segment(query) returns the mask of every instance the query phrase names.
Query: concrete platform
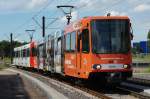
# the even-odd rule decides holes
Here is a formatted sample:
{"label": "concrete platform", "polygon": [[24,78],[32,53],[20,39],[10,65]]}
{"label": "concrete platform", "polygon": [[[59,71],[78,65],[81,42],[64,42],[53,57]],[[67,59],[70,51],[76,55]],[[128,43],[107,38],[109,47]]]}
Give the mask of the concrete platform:
{"label": "concrete platform", "polygon": [[30,84],[28,84],[28,82],[22,80],[22,78],[16,73],[11,72],[3,70],[4,71],[0,71],[0,99],[46,99],[48,98],[44,96],[39,92],[30,86]]}
{"label": "concrete platform", "polygon": [[[49,86],[43,82],[34,77],[28,75],[28,74],[12,69],[8,69],[6,70],[11,72],[18,73],[22,78],[23,76],[24,81],[27,81],[29,86],[34,87],[32,89],[40,90],[38,91],[41,92],[43,96],[47,97],[49,99],[68,99],[68,98],[53,88]],[[42,99],[44,98],[40,98],[36,97],[38,98],[33,98],[36,99]]]}

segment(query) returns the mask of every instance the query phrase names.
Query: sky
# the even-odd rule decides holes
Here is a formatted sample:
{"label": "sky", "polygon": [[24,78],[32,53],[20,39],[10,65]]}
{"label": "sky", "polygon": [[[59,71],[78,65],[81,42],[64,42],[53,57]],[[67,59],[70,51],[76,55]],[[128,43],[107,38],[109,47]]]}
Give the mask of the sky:
{"label": "sky", "polygon": [[[42,16],[46,16],[46,35],[50,34],[54,34],[58,29],[63,29],[66,24],[65,16],[62,12],[60,8],[59,10],[56,6],[61,5],[72,5],[76,7],[72,10],[72,17],[73,15],[72,21],[74,21],[86,16],[104,16],[108,13],[111,13],[112,16],[127,16],[130,18],[132,25],[134,36],[133,42],[143,41],[147,39],[147,34],[150,28],[150,0],[0,0],[0,40],[9,40],[10,36],[9,38],[10,33],[13,33],[13,39],[19,41],[23,42],[26,41],[30,41],[29,36],[32,32],[26,32],[26,30],[36,30],[33,34],[35,40],[41,40],[42,38],[42,31],[41,26],[42,20]],[[63,10],[67,11],[67,8]],[[53,24],[50,23],[53,22]]]}

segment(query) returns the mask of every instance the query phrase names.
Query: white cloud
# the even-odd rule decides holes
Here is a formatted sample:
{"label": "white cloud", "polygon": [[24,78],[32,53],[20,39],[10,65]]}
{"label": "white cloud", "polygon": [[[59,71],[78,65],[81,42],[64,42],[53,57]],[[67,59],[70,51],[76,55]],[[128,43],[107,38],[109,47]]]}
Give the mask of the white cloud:
{"label": "white cloud", "polygon": [[105,15],[108,15],[106,14],[111,13],[112,16],[124,16],[128,14],[124,12],[112,11],[106,11]]}
{"label": "white cloud", "polygon": [[30,2],[28,2],[27,8],[33,9],[34,8],[44,5],[46,3],[47,3],[48,0],[30,0]]}
{"label": "white cloud", "polygon": [[0,0],[0,11],[3,11],[4,13],[6,12],[10,12],[25,11],[29,11],[37,9],[41,7],[49,1],[47,0]]}
{"label": "white cloud", "polygon": [[75,11],[73,12],[72,13],[72,21],[74,21],[78,19],[79,17],[78,18],[78,13],[79,12]]}
{"label": "white cloud", "polygon": [[[94,3],[89,0],[81,0],[77,2],[76,2],[75,6],[78,8],[81,8],[85,6],[87,7],[91,5],[92,3]],[[94,2],[95,2],[95,1],[94,0]]]}
{"label": "white cloud", "polygon": [[141,12],[145,11],[150,10],[150,5],[146,4],[141,4],[137,6],[134,8],[135,13],[136,12]]}

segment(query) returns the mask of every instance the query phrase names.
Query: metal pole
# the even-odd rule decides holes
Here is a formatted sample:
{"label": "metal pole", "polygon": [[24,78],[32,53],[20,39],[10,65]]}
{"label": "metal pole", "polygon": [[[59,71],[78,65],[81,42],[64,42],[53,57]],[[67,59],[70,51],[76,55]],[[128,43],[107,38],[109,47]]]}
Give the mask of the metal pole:
{"label": "metal pole", "polygon": [[[43,16],[42,19],[42,35],[44,44],[43,49],[43,56],[44,62],[46,58],[46,46],[45,33],[45,16]],[[43,66],[45,66],[45,62],[43,64]]]}
{"label": "metal pole", "polygon": [[45,36],[45,16],[43,16],[42,19],[42,35],[44,39]]}
{"label": "metal pole", "polygon": [[11,60],[11,65],[13,62],[13,34],[11,32],[10,37],[10,48]]}

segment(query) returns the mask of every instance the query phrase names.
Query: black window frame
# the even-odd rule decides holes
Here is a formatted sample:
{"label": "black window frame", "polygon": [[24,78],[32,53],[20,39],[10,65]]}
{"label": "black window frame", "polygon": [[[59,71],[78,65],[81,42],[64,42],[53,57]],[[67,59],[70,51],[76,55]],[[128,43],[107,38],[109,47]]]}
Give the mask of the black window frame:
{"label": "black window frame", "polygon": [[[93,35],[92,22],[97,20],[98,19],[93,19],[93,21],[92,19],[90,23],[92,24],[90,24],[91,32],[91,41],[92,45],[91,49],[93,54],[120,54],[118,53],[124,54],[128,53],[130,51],[130,47],[131,43],[129,39],[128,44],[129,48],[127,52],[111,52],[107,53],[109,52],[103,53],[98,53],[93,50]],[[130,23],[130,20],[128,19],[117,19],[120,20],[127,20],[127,22]],[[109,22],[109,21],[114,20],[118,20],[116,19],[110,19],[112,20],[104,19]],[[130,27],[128,23],[128,25],[129,29]],[[128,30],[130,33],[130,29]],[[100,18],[99,20],[101,20]]]}
{"label": "black window frame", "polygon": [[26,51],[27,52],[26,56],[29,57],[30,55],[30,49],[28,47]]}
{"label": "black window frame", "polygon": [[[77,47],[76,47],[76,38],[78,37],[76,36],[76,31],[73,31],[74,32],[68,33],[65,35],[65,52],[76,52]],[[72,39],[72,35],[75,35],[75,39],[74,39],[75,41],[74,41],[74,49],[72,49],[72,41],[74,40]],[[69,40],[68,41],[69,41],[69,48],[68,49],[66,49],[66,46],[67,46],[67,39],[68,39],[68,37],[69,37]],[[67,37],[67,36],[69,36]]]}
{"label": "black window frame", "polygon": [[37,55],[37,48],[33,47],[31,49],[32,53],[32,57],[38,56]]}
{"label": "black window frame", "polygon": [[22,56],[25,57],[26,57],[26,49],[23,49],[22,52]]}
{"label": "black window frame", "polygon": [[[89,34],[89,30],[88,28],[84,29],[83,28],[81,35],[82,44],[82,48],[82,53],[89,53],[90,51],[90,38],[89,37],[91,36],[89,36],[90,32]],[[88,43],[87,46],[88,44],[88,48],[87,51],[84,51],[83,48],[84,47],[86,46],[83,46],[83,45],[87,44],[86,43]],[[82,38],[85,36],[82,36],[86,33],[88,33],[88,36],[87,34],[88,37],[84,37],[89,39],[87,39],[89,41],[87,41],[84,39]],[[84,32],[86,29],[88,32]],[[85,43],[86,44],[84,44],[82,43]],[[86,49],[87,48],[85,48],[85,49]]]}
{"label": "black window frame", "polygon": [[[70,33],[69,33],[65,35],[65,52],[70,52],[70,49],[71,49],[71,36],[70,36]],[[68,39],[69,43],[67,44],[67,39]],[[67,45],[70,46],[67,48]],[[69,38],[68,38],[69,37]],[[69,44],[69,45],[68,44]]]}
{"label": "black window frame", "polygon": [[23,57],[23,50],[21,50],[21,54],[20,57],[24,58]]}
{"label": "black window frame", "polygon": [[[75,52],[76,51],[76,31],[75,31],[71,33],[70,34],[70,40],[71,38],[70,43],[70,52]],[[74,43],[74,49],[72,49],[72,44],[73,38],[72,40],[72,35],[74,35],[75,36]]]}
{"label": "black window frame", "polygon": [[77,37],[77,51],[80,52],[80,42],[81,38],[81,34],[78,30]]}

